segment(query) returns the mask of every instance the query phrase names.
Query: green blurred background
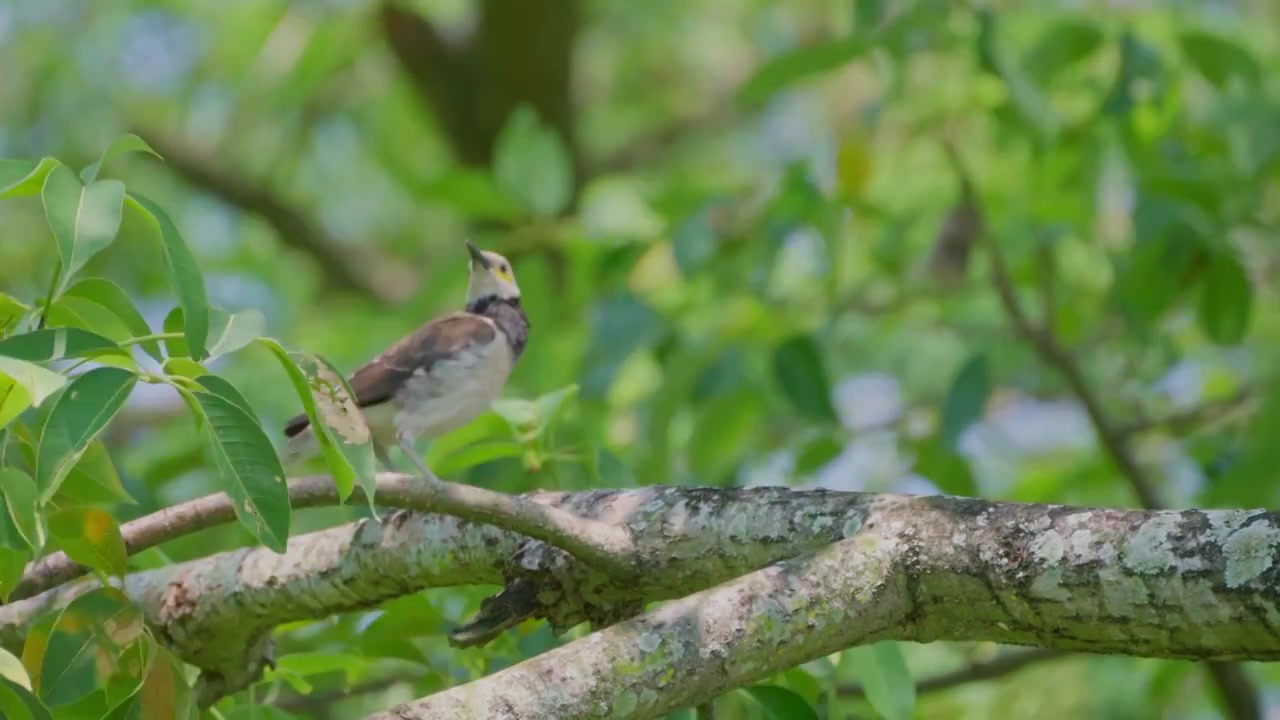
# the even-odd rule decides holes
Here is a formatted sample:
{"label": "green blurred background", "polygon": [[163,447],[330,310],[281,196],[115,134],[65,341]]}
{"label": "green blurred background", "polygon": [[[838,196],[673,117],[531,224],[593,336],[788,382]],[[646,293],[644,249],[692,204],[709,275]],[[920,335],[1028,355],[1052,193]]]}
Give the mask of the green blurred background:
{"label": "green blurred background", "polygon": [[[768,484],[1135,507],[1135,471],[1169,507],[1275,505],[1280,407],[1271,400],[1280,316],[1274,292],[1280,212],[1280,5],[1267,0],[1199,2],[1036,2],[664,0],[426,0],[382,4],[368,0],[0,0],[0,155],[88,164],[121,132],[138,132],[166,161],[132,154],[113,170],[167,209],[198,256],[215,306],[262,313],[268,333],[351,370],[420,323],[463,304],[467,237],[512,259],[534,329],[506,394],[539,406],[510,403],[429,448],[439,473],[505,491],[655,484]],[[561,642],[533,623],[481,650],[451,651],[442,636],[493,588],[422,592],[375,611],[280,629],[278,655],[288,659],[254,693],[303,717],[350,717],[490,672]],[[1203,672],[1190,663],[1059,656],[996,679],[920,695],[917,718],[1221,717],[1225,707]],[[118,509],[122,520],[215,490],[200,437],[170,388],[140,385],[107,438],[123,481],[140,505]],[[57,257],[38,203],[0,203],[0,288],[29,302],[41,297]],[[87,268],[126,287],[157,329],[172,305],[152,239],[127,214],[120,241]],[[273,428],[299,410],[295,395],[269,354],[252,346],[217,365]],[[870,717],[870,708],[844,689],[859,678],[836,655],[777,680],[809,696],[827,717]],[[1074,382],[1009,321],[980,242],[999,243],[1015,294],[1035,327],[1045,326],[1096,403],[1091,417]],[[912,677],[931,678],[996,652],[984,645],[903,645]],[[146,552],[136,566],[186,559],[249,542],[231,525]],[[299,533],[360,516],[356,509],[299,512]],[[1125,470],[1096,438],[1100,418],[1137,469]],[[1248,665],[1264,706],[1273,705],[1275,670]],[[948,142],[972,177],[979,201],[966,204]],[[737,695],[720,703],[724,717],[761,717]],[[335,702],[348,685],[367,692]]]}

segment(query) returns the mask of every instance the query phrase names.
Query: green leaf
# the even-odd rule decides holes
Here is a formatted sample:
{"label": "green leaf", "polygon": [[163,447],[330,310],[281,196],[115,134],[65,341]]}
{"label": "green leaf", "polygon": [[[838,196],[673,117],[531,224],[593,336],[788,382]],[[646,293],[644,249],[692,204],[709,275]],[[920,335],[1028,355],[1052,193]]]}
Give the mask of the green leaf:
{"label": "green leaf", "polygon": [[770,685],[758,685],[744,688],[745,692],[755,700],[763,710],[766,718],[770,720],[818,720],[819,716],[813,708],[803,697],[791,690],[783,687]]}
{"label": "green leaf", "polygon": [[766,409],[757,395],[744,390],[736,393],[717,396],[707,402],[696,411],[696,422],[688,456],[689,465],[705,482],[714,483],[741,463],[743,458],[758,439]]}
{"label": "green leaf", "polygon": [[207,423],[208,433],[221,484],[232,500],[239,521],[262,543],[278,553],[285,552],[290,526],[290,503],[284,471],[274,449],[255,417],[244,409],[245,400],[238,394],[225,395],[227,384],[209,380],[217,376],[205,375],[198,380],[207,392],[194,392],[194,397]]}
{"label": "green leaf", "polygon": [[20,659],[4,648],[0,648],[0,676],[28,690],[31,690],[31,682],[28,674]]}
{"label": "green leaf", "polygon": [[95,255],[107,247],[116,238],[121,222],[125,190],[123,183],[116,180],[99,181],[86,185],[82,184],[71,169],[64,165],[58,165],[49,172],[42,189],[42,196],[46,212],[46,218],[57,244],[61,267],[57,289],[59,293],[68,285],[71,278]]}
{"label": "green leaf", "polygon": [[119,528],[114,519],[106,512],[92,508],[58,510],[49,517],[49,534],[57,539],[64,552],[74,561],[105,574],[123,577],[127,569],[128,556],[125,544]]}
{"label": "green leaf", "polygon": [[165,271],[171,287],[179,299],[179,304],[187,321],[183,329],[190,356],[194,359],[201,360],[206,356],[206,343],[208,335],[208,304],[205,286],[194,257],[186,245],[176,227],[165,212],[152,201],[134,192],[129,192],[126,197],[128,203],[152,221],[161,239]]}
{"label": "green leaf", "polygon": [[164,646],[156,645],[146,675],[136,693],[113,710],[106,720],[178,720],[191,717],[194,707],[194,696],[185,678],[182,666]]}
{"label": "green leaf", "polygon": [[[261,337],[265,327],[265,319],[259,311],[251,309],[231,314],[219,308],[210,307],[207,311],[208,315],[207,354],[205,359],[211,359],[237,351]],[[185,326],[185,313],[181,307],[175,307],[167,315],[163,323],[164,333],[182,333]],[[191,357],[188,344],[185,339],[169,339],[164,342],[170,358]]]}
{"label": "green leaf", "polygon": [[[326,389],[324,400],[317,399],[317,406],[329,427],[335,431],[336,446],[355,472],[356,478],[363,486],[370,510],[374,510],[376,483],[376,460],[373,450],[372,436],[368,429],[366,417],[355,401],[356,395],[346,378],[323,356],[312,355],[319,366],[312,377],[325,381],[332,386],[335,382],[338,387],[336,393]],[[307,372],[305,363],[302,368]]]}
{"label": "green leaf", "polygon": [[[105,307],[93,301],[82,298],[65,296],[54,300],[45,317],[48,329],[79,329],[108,338],[116,342],[122,342],[133,336],[126,325],[113,313]],[[94,359],[102,364],[133,370],[138,368],[131,352],[123,348],[117,348],[95,353]]]}
{"label": "green leaf", "polygon": [[117,344],[133,336],[127,325],[109,309],[95,301],[79,297],[68,297],[64,295],[53,301],[46,315],[46,326],[54,328],[64,327],[77,328],[108,338]]}
{"label": "green leaf", "polygon": [[38,194],[51,170],[61,164],[53,157],[44,157],[38,163],[21,160],[0,159],[0,198],[28,196]]}
{"label": "green leaf", "polygon": [[1046,83],[1078,63],[1091,56],[1102,46],[1105,36],[1101,29],[1094,23],[1080,18],[1065,18],[1052,24],[1043,31],[1040,37],[1024,57],[1021,66],[1025,68],[1035,82]]}
{"label": "green leaf", "polygon": [[0,716],[8,720],[53,720],[52,716],[43,703],[27,688],[3,676],[0,680]]}
{"label": "green leaf", "polygon": [[[135,643],[145,630],[143,614],[121,591],[110,587],[100,587],[76,598],[57,616],[40,651],[29,656],[25,647],[23,661],[31,675],[37,694],[48,703],[59,705],[79,700],[104,684],[116,671],[122,650]],[[38,660],[39,672],[32,672],[33,662]]]}
{"label": "green leaf", "polygon": [[254,309],[250,309],[230,314],[218,308],[209,308],[208,357],[211,359],[234,352],[246,346],[261,336],[265,328],[265,319],[261,313]]}
{"label": "green leaf", "polygon": [[80,328],[47,328],[6,338],[0,341],[0,356],[31,362],[45,363],[68,358],[89,358],[96,359],[110,355],[128,355],[125,351],[109,338]]}
{"label": "green leaf", "polygon": [[501,459],[523,457],[525,450],[524,446],[514,442],[494,441],[468,445],[444,454],[440,459],[430,461],[429,466],[440,476],[457,475],[475,466]]}
{"label": "green leaf", "polygon": [[552,424],[566,400],[578,394],[578,386],[574,384],[544,395],[533,401],[515,398],[502,398],[492,403],[492,409],[508,423],[513,433],[521,442],[528,443],[543,435]]}
{"label": "green leaf", "polygon": [[1247,91],[1258,88],[1262,80],[1262,70],[1255,58],[1237,44],[1209,32],[1201,30],[1187,30],[1179,33],[1178,40],[1183,53],[1196,70],[1220,91],[1229,90],[1233,79],[1239,79]]}
{"label": "green leaf", "polygon": [[868,36],[857,35],[810,47],[796,49],[780,54],[761,65],[741,87],[738,92],[739,101],[748,104],[755,104],[764,100],[783,88],[808,77],[840,67],[856,59],[871,49],[873,44]]}
{"label": "green leaf", "polygon": [[775,379],[785,396],[803,416],[822,422],[834,422],[837,418],[831,402],[831,393],[826,371],[815,343],[809,335],[797,335],[786,340],[776,347],[773,354],[773,367]]}
{"label": "green leaf", "polygon": [[1197,505],[1208,507],[1238,507],[1271,506],[1278,502],[1276,485],[1273,480],[1275,468],[1280,467],[1280,442],[1275,441],[1280,434],[1280,383],[1273,379],[1265,387],[1261,403],[1247,427],[1237,457],[1218,477],[1212,477]]}
{"label": "green leaf", "polygon": [[[183,334],[185,326],[183,308],[175,307],[165,317],[162,324],[164,334]],[[191,358],[191,354],[186,340],[182,338],[171,338],[164,341],[165,351],[170,359],[180,357]]]}
{"label": "green leaf", "polygon": [[1213,253],[1203,281],[1199,305],[1199,317],[1200,325],[1211,340],[1220,345],[1238,345],[1246,335],[1252,308],[1252,288],[1245,269],[1232,249],[1225,249]]}
{"label": "green leaf", "polygon": [[982,417],[991,389],[987,359],[984,353],[977,353],[962,366],[953,380],[942,409],[941,430],[942,439],[949,446],[955,449],[960,437],[967,428]]}
{"label": "green leaf", "polygon": [[[120,286],[105,278],[84,278],[65,290],[63,298],[76,297],[92,301],[105,308],[115,315],[128,329],[132,337],[140,337],[152,334],[151,329],[128,295]],[[139,343],[145,352],[159,362],[164,360],[156,340]]]}
{"label": "green leaf", "polygon": [[827,435],[822,435],[812,439],[803,446],[798,454],[796,461],[796,472],[801,475],[806,475],[816,472],[840,455],[844,448],[844,444],[837,439]]}
{"label": "green leaf", "polygon": [[494,176],[501,187],[534,214],[545,217],[555,216],[566,208],[573,194],[574,186],[572,161],[555,127],[542,123],[533,107],[523,103],[511,113],[496,140],[494,155]]}
{"label": "green leaf", "polygon": [[35,478],[44,502],[51,498],[91,443],[125,402],[138,379],[134,374],[117,368],[101,367],[88,371],[71,382],[55,403],[41,433],[37,454]]}
{"label": "green leaf", "polygon": [[[11,594],[21,580],[27,564],[32,558],[32,551],[28,549],[17,549],[10,547],[0,546],[0,601],[7,602]],[[7,526],[11,523],[6,514],[0,524]]]}
{"label": "green leaf", "polygon": [[162,159],[160,155],[138,136],[130,133],[122,135],[114,139],[99,159],[82,170],[80,176],[83,182],[90,183],[94,181],[102,167],[106,165],[111,159],[133,152],[148,153]]}
{"label": "green leaf", "polygon": [[16,531],[33,551],[38,551],[43,547],[45,539],[38,508],[38,493],[34,480],[26,473],[11,467],[0,468],[0,489],[3,493],[5,507]]}
{"label": "green leaf", "polygon": [[137,501],[125,489],[105,445],[100,438],[95,438],[86,449],[50,500],[50,504],[60,509],[118,503],[136,505]]}
{"label": "green leaf", "polygon": [[932,437],[916,445],[915,472],[931,481],[944,492],[955,496],[974,497],[978,495],[977,487],[968,463],[954,448],[952,444],[938,437]]}
{"label": "green leaf", "polygon": [[855,675],[866,691],[866,698],[875,710],[887,720],[907,720],[911,718],[915,703],[915,685],[909,673],[898,643],[891,641],[882,641],[871,645],[851,648],[843,652],[842,663],[846,658],[852,666]]}
{"label": "green leaf", "polygon": [[12,296],[5,293],[0,293],[0,338],[3,338],[10,328],[16,325],[23,316],[30,310],[29,306]]}
{"label": "green leaf", "polygon": [[998,25],[995,13],[987,9],[979,10],[978,54],[985,69],[995,74],[1003,80],[1008,90],[1012,104],[1027,125],[1043,140],[1051,139],[1059,132],[1062,123],[1047,98],[1034,81],[1020,65],[1008,59],[997,44]]}
{"label": "green leaf", "polygon": [[371,503],[375,484],[375,466],[371,436],[363,413],[354,401],[354,396],[340,374],[330,364],[314,355],[299,353],[294,358],[276,341],[270,338],[259,338],[277,359],[289,378],[308,418],[327,466],[343,501],[349,497],[358,477]]}
{"label": "green leaf", "polygon": [[[53,372],[27,361],[4,355],[0,355],[0,375],[12,382],[7,389],[0,383],[0,390],[6,390],[5,400],[0,405],[0,427],[4,427],[19,413],[28,406],[38,406],[66,383],[66,378],[60,374]],[[5,351],[0,347],[0,354]]]}
{"label": "green leaf", "polygon": [[447,170],[421,187],[423,195],[450,206],[463,215],[473,220],[514,220],[520,215],[520,207],[498,185],[489,173],[475,168],[459,167]]}
{"label": "green leaf", "polygon": [[167,375],[194,379],[210,373],[205,367],[187,357],[169,357],[163,363],[162,368]]}
{"label": "green leaf", "polygon": [[1204,241],[1187,225],[1179,225],[1159,234],[1140,236],[1127,261],[1122,265],[1115,287],[1118,302],[1129,320],[1139,330],[1149,329],[1195,285],[1189,281],[1194,267],[1205,255]]}
{"label": "green leaf", "polygon": [[683,275],[690,277],[703,268],[715,256],[717,241],[716,230],[712,220],[715,206],[709,205],[703,207],[677,225],[672,234],[672,249],[678,267]]}
{"label": "green leaf", "polygon": [[292,714],[278,707],[271,705],[239,705],[223,715],[226,720],[299,720],[298,716]]}
{"label": "green leaf", "polygon": [[106,707],[113,710],[104,709],[92,716],[93,720],[100,720],[104,718],[114,718],[120,720],[133,714],[130,710],[121,708],[137,705],[137,694],[155,657],[158,644],[150,634],[142,633],[133,644],[123,648],[116,663],[117,669],[110,677],[101,691]]}

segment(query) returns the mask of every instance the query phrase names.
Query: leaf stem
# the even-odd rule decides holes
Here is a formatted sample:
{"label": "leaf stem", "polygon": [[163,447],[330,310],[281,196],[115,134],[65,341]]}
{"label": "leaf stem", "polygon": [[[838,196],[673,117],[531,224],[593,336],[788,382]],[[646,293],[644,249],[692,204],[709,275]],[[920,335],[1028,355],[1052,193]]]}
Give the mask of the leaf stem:
{"label": "leaf stem", "polygon": [[177,332],[162,332],[128,338],[118,343],[119,346],[124,347],[152,341],[184,339],[183,333]]}
{"label": "leaf stem", "polygon": [[63,268],[61,258],[55,263],[55,268],[43,306],[37,310],[38,314],[37,324],[35,329],[39,330],[44,328],[50,307],[54,298],[58,286],[61,280],[61,276]]}

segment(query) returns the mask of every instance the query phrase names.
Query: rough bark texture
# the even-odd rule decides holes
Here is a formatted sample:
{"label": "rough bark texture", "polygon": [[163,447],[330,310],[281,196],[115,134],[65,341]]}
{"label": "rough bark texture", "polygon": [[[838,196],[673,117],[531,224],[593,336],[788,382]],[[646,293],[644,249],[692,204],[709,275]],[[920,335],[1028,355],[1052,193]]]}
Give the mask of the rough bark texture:
{"label": "rough bark texture", "polygon": [[684,598],[493,675],[371,717],[377,720],[429,718],[518,718],[655,717],[846,647],[888,638],[921,641],[982,639],[1082,651],[1193,659],[1275,659],[1280,656],[1275,563],[1280,519],[1275,513],[1134,512],[991,504],[963,500],[884,498],[869,506],[865,520],[844,525],[845,540]]}
{"label": "rough bark texture", "polygon": [[[536,541],[488,526],[428,513],[397,513],[387,522],[366,521],[294,538],[283,556],[260,547],[128,576],[124,587],[182,659],[205,670],[201,695],[206,701],[244,686],[260,673],[270,629],[281,623],[366,607],[422,588],[479,583],[531,584],[539,594],[533,612],[561,627],[586,618],[605,625],[638,612],[646,601],[682,598],[487,678],[395,710],[389,717],[581,717],[658,715],[844,647],[885,638],[912,640],[984,640],[1081,651],[1213,660],[1280,658],[1279,513],[1256,511],[1149,511],[1103,510],[958,499],[760,488],[719,490],[653,487],[633,490],[534,494],[532,499],[626,529],[634,539],[644,568],[643,581],[621,583]],[[41,611],[64,604],[97,581],[85,581],[0,607],[0,641],[12,648]],[[549,556],[557,566],[530,569]]]}

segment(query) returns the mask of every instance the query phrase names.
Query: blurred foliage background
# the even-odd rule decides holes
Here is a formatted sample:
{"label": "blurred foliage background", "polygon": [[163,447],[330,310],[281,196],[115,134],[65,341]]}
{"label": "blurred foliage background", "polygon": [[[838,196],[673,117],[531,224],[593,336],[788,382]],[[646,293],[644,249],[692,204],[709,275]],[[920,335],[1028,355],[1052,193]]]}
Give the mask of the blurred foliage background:
{"label": "blurred foliage background", "polygon": [[[467,237],[512,259],[534,329],[507,392],[542,409],[510,402],[426,451],[439,474],[506,491],[656,484],[783,484],[850,490],[956,493],[994,499],[1118,506],[1267,506],[1276,504],[1280,396],[1272,392],[1280,326],[1275,282],[1280,204],[1280,7],[1266,0],[952,3],[941,0],[790,1],[458,0],[228,0],[0,1],[0,155],[88,164],[121,132],[137,132],[165,158],[129,155],[113,171],[168,209],[199,259],[214,306],[262,313],[266,332],[351,370],[420,323],[463,304]],[[347,718],[496,670],[561,642],[533,624],[480,650],[449,650],[443,630],[469,617],[490,587],[418,593],[371,612],[279,629],[280,666],[252,695],[302,717]],[[1052,655],[1005,676],[920,694],[915,717],[1249,717],[1247,697],[1225,698],[1193,663]],[[139,504],[118,506],[121,521],[216,489],[201,440],[171,388],[140,384],[106,438],[123,484]],[[42,297],[57,256],[38,203],[0,202],[0,289],[29,303]],[[155,329],[173,305],[151,240],[126,217],[120,240],[86,269],[125,286]],[[778,678],[830,717],[868,717],[856,663],[834,656]],[[275,426],[299,410],[296,397],[267,351],[251,346],[216,365]],[[932,678],[994,654],[990,646],[902,645],[912,678]],[[240,526],[226,526],[144,553],[135,567],[182,560],[251,542]],[[298,512],[295,533],[361,516],[356,508]],[[1280,675],[1266,666],[1245,667],[1265,709]],[[721,701],[724,717],[763,717],[744,695]]]}

